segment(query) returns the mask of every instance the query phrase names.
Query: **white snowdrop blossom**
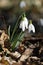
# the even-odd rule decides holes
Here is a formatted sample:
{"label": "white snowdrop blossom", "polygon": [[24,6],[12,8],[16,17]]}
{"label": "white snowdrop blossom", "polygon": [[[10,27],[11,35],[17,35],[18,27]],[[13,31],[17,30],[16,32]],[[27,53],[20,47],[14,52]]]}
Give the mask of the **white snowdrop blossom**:
{"label": "white snowdrop blossom", "polygon": [[20,29],[21,27],[22,31],[25,31],[25,29],[28,29],[28,20],[25,16],[22,21],[21,19],[20,25]]}
{"label": "white snowdrop blossom", "polygon": [[42,27],[43,25],[43,19],[40,19],[40,23]]}
{"label": "white snowdrop blossom", "polygon": [[25,1],[21,1],[20,4],[20,8],[26,7],[26,2]]}
{"label": "white snowdrop blossom", "polygon": [[35,32],[35,27],[31,22],[29,25],[28,31],[29,29],[29,33],[31,33],[31,30],[34,34]]}

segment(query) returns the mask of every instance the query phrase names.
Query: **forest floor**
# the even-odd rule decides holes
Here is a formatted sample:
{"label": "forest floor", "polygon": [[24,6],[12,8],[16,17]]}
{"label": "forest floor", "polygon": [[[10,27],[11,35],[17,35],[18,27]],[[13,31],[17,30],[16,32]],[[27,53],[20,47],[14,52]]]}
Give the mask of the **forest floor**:
{"label": "forest floor", "polygon": [[[6,51],[3,51],[3,48],[2,51],[0,51],[0,65],[43,65],[43,37],[34,37],[28,38],[30,37],[25,37],[25,39],[18,47],[13,50],[15,51],[11,51],[7,49],[9,48],[4,48]],[[1,48],[1,47],[0,46],[0,48]]]}

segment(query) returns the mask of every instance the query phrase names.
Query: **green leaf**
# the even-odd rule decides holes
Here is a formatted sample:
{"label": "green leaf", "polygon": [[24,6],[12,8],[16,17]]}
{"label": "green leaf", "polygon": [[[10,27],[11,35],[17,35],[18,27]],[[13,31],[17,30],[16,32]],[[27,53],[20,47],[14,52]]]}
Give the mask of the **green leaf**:
{"label": "green leaf", "polygon": [[17,42],[15,46],[15,47],[19,46],[19,45],[23,40],[25,33],[22,33],[20,37],[19,37]]}
{"label": "green leaf", "polygon": [[12,49],[14,49],[14,48],[19,46],[19,45],[22,41],[24,37],[25,34],[26,33],[21,31],[20,33],[16,38],[16,40],[15,38],[13,43],[12,41]]}
{"label": "green leaf", "polygon": [[11,29],[10,24],[8,28],[8,34],[10,38],[10,27]]}
{"label": "green leaf", "polygon": [[19,22],[21,21],[19,21],[22,15],[21,15],[17,21],[16,26],[15,24],[14,29],[11,36],[11,41],[12,41],[14,34],[16,31],[19,25]]}

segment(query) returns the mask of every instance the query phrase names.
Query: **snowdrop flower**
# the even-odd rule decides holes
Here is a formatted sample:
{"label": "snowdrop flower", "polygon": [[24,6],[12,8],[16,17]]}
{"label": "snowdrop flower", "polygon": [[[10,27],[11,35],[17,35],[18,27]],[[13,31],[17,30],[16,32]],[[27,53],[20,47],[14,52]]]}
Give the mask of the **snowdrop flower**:
{"label": "snowdrop flower", "polygon": [[43,25],[43,19],[40,19],[40,23],[42,27]]}
{"label": "snowdrop flower", "polygon": [[21,1],[20,4],[20,8],[26,7],[26,2],[25,1]]}
{"label": "snowdrop flower", "polygon": [[34,24],[33,26],[31,19],[30,21],[29,28],[28,29],[30,34],[31,32],[35,33],[35,29]]}
{"label": "snowdrop flower", "polygon": [[20,25],[20,29],[21,27],[22,31],[25,31],[25,29],[28,29],[28,19],[25,17],[24,16],[22,21],[21,19]]}

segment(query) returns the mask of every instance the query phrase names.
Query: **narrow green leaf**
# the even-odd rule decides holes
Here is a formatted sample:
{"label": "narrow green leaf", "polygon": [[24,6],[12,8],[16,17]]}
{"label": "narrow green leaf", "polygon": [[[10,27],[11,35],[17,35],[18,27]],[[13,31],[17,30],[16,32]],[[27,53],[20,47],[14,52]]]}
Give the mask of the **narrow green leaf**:
{"label": "narrow green leaf", "polygon": [[11,41],[13,38],[14,34],[16,31],[18,27],[20,21],[18,20],[20,19],[22,15],[18,18],[16,25],[15,24],[13,32],[11,36]]}
{"label": "narrow green leaf", "polygon": [[13,49],[19,45],[23,39],[25,34],[25,33],[21,31],[20,33],[16,38],[12,44],[12,49]]}
{"label": "narrow green leaf", "polygon": [[10,38],[10,27],[11,29],[10,24],[8,28],[8,34]]}

